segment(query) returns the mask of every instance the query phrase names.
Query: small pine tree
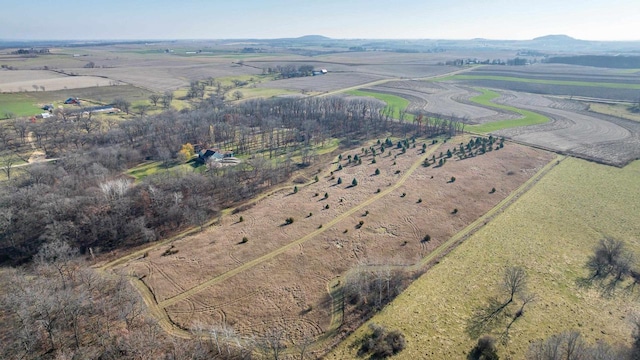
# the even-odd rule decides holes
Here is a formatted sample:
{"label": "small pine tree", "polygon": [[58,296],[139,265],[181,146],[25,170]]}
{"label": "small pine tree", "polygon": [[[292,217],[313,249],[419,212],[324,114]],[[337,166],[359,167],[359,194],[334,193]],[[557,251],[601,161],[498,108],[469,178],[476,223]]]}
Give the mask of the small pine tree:
{"label": "small pine tree", "polygon": [[243,244],[248,242],[248,238],[247,237],[243,237],[241,243]]}
{"label": "small pine tree", "polygon": [[296,186],[294,186],[293,192],[296,193],[298,192],[298,187]]}
{"label": "small pine tree", "polygon": [[377,164],[375,163],[377,162],[375,157],[373,158],[371,163],[373,164]]}
{"label": "small pine tree", "polygon": [[329,209],[330,208],[329,204],[326,204],[325,207],[325,209]]}
{"label": "small pine tree", "polygon": [[324,197],[326,200],[329,196],[330,195],[326,192],[324,195]]}
{"label": "small pine tree", "polygon": [[319,179],[317,175],[314,177],[314,181],[317,182],[319,181]]}
{"label": "small pine tree", "polygon": [[381,191],[381,190],[379,187],[376,191],[376,193],[380,193]]}
{"label": "small pine tree", "polygon": [[341,164],[338,166],[338,170],[342,170],[343,168]]}
{"label": "small pine tree", "polygon": [[243,222],[244,221],[243,216],[240,216],[238,222]]}
{"label": "small pine tree", "polygon": [[352,182],[352,186],[357,186],[358,184],[357,180],[354,178]]}
{"label": "small pine tree", "polygon": [[450,180],[450,184],[451,183],[455,182],[456,178],[452,176]]}
{"label": "small pine tree", "polygon": [[496,192],[496,191],[495,187],[493,187],[490,192],[492,194]]}
{"label": "small pine tree", "polygon": [[342,184],[342,180],[340,176],[337,181],[337,184]]}
{"label": "small pine tree", "polygon": [[375,175],[380,175],[380,171],[377,167],[375,170]]}

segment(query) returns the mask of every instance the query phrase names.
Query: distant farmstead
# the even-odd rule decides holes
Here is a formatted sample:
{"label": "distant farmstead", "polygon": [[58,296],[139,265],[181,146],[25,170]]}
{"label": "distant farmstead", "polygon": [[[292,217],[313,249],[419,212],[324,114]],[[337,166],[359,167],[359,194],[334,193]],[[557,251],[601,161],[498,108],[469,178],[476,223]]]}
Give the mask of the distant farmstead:
{"label": "distant farmstead", "polygon": [[65,100],[64,104],[71,104],[80,105],[80,100],[77,98],[67,98],[69,99]]}

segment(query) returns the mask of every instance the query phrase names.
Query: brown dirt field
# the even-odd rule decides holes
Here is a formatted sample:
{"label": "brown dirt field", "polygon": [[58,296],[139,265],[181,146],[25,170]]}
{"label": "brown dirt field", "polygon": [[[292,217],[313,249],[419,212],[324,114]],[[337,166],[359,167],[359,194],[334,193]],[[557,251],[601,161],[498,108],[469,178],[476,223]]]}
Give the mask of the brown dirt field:
{"label": "brown dirt field", "polygon": [[621,166],[626,164],[630,161],[640,157],[640,124],[633,121],[587,112],[582,104],[533,94],[500,90],[502,96],[493,101],[537,112],[549,117],[551,121],[545,124],[507,129],[496,132],[497,135],[505,136],[518,141],[547,148],[553,149],[583,158],[592,159],[611,165]]}
{"label": "brown dirt field", "polygon": [[[265,329],[276,326],[285,328],[293,338],[307,334],[318,335],[326,331],[331,321],[331,302],[327,295],[328,283],[358,263],[404,265],[414,264],[436,247],[486,212],[524,182],[553,157],[550,153],[514,144],[507,144],[503,149],[462,161],[451,159],[441,168],[418,166],[410,176],[403,176],[412,166],[421,162],[421,141],[417,141],[418,147],[396,157],[377,156],[377,164],[371,164],[371,155],[363,157],[362,165],[348,165],[346,160],[342,161],[343,170],[335,172],[336,179],[342,176],[343,184],[335,185],[336,181],[322,175],[319,182],[301,187],[296,195],[289,190],[279,192],[260,201],[249,210],[222,218],[220,225],[212,227],[201,233],[172,243],[178,253],[168,256],[160,256],[171,245],[164,245],[149,252],[147,257],[134,260],[115,269],[141,278],[153,292],[157,302],[181,328],[193,328],[196,323],[210,325],[226,322],[244,335],[263,333]],[[433,150],[436,156],[457,144],[452,141]],[[420,241],[425,234],[430,234],[432,239],[427,245]],[[282,226],[288,216],[294,217],[294,224]],[[354,177],[358,179],[358,187],[348,188]],[[378,200],[371,201],[379,187],[382,191]],[[238,244],[244,235],[249,239],[247,244]],[[381,170],[380,176],[372,176],[377,167]],[[360,220],[365,221],[361,229],[355,228]],[[452,208],[459,208],[458,214],[451,215]],[[455,183],[446,183],[452,176],[456,177]],[[325,192],[329,193],[329,199],[321,200]],[[359,149],[342,154],[358,154]],[[488,194],[492,187],[496,188],[496,193]],[[318,230],[319,224],[326,224],[322,230]],[[330,204],[330,209],[323,209],[324,204]],[[189,291],[188,296],[180,296],[184,291]],[[243,216],[244,222],[238,222],[239,216]],[[402,185],[393,187],[404,178]]]}
{"label": "brown dirt field", "polygon": [[424,112],[431,114],[439,114],[445,116],[452,116],[459,119],[465,119],[465,122],[474,124],[515,118],[517,116],[508,112],[485,108],[471,104],[468,99],[480,93],[471,88],[442,82],[438,83],[423,81],[397,81],[371,87],[372,90],[387,93],[405,98],[411,102],[406,110],[413,113]]}
{"label": "brown dirt field", "polygon": [[354,73],[327,73],[329,74],[318,76],[312,76],[296,78],[277,80],[257,85],[258,87],[273,88],[291,90],[307,90],[315,92],[321,92],[332,91],[364,84],[383,79],[383,77],[374,75]]}
{"label": "brown dirt field", "polygon": [[[46,91],[52,91],[66,89],[85,88],[99,86],[108,86],[112,84],[113,80],[92,76],[68,76],[49,71],[39,70],[17,70],[15,71],[0,71],[0,91],[3,92],[41,92],[40,86],[44,86]],[[34,90],[33,85],[39,87]]]}

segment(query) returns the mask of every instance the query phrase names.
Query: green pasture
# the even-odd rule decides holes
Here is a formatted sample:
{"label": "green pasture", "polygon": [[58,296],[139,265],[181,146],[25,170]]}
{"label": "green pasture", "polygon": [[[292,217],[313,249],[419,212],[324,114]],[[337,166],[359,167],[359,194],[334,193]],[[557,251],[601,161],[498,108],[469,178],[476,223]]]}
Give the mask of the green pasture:
{"label": "green pasture", "polygon": [[0,96],[0,119],[6,118],[6,113],[12,113],[16,116],[20,117],[27,116],[32,116],[44,112],[37,106],[38,101],[28,93],[2,93]]}
{"label": "green pasture", "polygon": [[[355,96],[372,97],[385,102],[387,105],[385,111],[390,108],[393,110],[392,115],[393,118],[398,119],[400,116],[400,112],[406,109],[409,104],[409,100],[405,99],[401,97],[389,94],[374,92],[358,90],[351,90],[344,93]],[[406,114],[405,119],[410,121],[414,121],[414,115],[410,114]]]}
{"label": "green pasture", "polygon": [[484,124],[467,126],[466,129],[473,132],[486,133],[508,128],[531,125],[546,123],[550,120],[542,115],[531,111],[525,110],[502,104],[497,104],[491,101],[492,100],[499,97],[501,95],[488,89],[475,89],[482,92],[482,94],[472,98],[469,100],[480,105],[514,112],[522,115],[522,118],[492,122]]}
{"label": "green pasture", "polygon": [[537,79],[504,76],[482,75],[454,75],[435,79],[433,81],[467,80],[489,80],[513,82],[521,82],[537,84],[554,85],[580,86],[585,87],[599,87],[603,88],[626,89],[640,90],[640,84],[621,83],[601,82],[589,82],[579,81],[559,80]]}

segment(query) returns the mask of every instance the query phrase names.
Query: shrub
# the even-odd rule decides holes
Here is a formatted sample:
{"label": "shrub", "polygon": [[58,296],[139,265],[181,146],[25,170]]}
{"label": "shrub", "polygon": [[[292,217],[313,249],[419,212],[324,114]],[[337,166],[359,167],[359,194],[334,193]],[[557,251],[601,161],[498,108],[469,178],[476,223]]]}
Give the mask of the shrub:
{"label": "shrub", "polygon": [[429,242],[431,240],[431,236],[428,234],[424,236],[422,240],[422,242]]}
{"label": "shrub", "polygon": [[467,359],[472,360],[481,360],[479,359],[488,360],[498,360],[499,358],[496,352],[496,348],[495,344],[496,340],[492,337],[488,335],[486,335],[480,338],[479,338],[477,343],[473,349],[469,352]]}
{"label": "shrub", "polygon": [[399,174],[402,172],[399,170],[397,170],[393,173],[395,174]]}
{"label": "shrub", "polygon": [[329,209],[330,208],[328,203],[327,205],[326,203],[325,208],[325,209]]}
{"label": "shrub", "polygon": [[421,203],[422,201],[422,200],[420,197],[417,202],[417,203]]}
{"label": "shrub", "polygon": [[495,187],[493,187],[490,192],[490,194],[492,194],[496,192],[496,191]]}
{"label": "shrub", "polygon": [[401,196],[401,197],[405,197],[406,195],[406,194],[404,191]]}
{"label": "shrub", "polygon": [[318,227],[318,228],[322,228],[323,226],[321,223]]}
{"label": "shrub", "polygon": [[379,187],[376,191],[376,193],[380,193],[381,191],[381,190]]}
{"label": "shrub", "polygon": [[314,177],[314,181],[317,182],[319,181],[319,179],[317,175]]}
{"label": "shrub", "polygon": [[367,209],[364,214],[364,216],[366,216],[370,213],[369,212]]}
{"label": "shrub", "polygon": [[456,208],[454,208],[452,212],[452,214],[457,214],[458,213],[458,209]]}
{"label": "shrub", "polygon": [[371,353],[370,359],[383,359],[389,357],[398,353],[405,348],[406,344],[404,336],[400,331],[394,330],[389,332],[383,327],[373,323],[368,326],[372,329],[372,334],[363,339],[362,344],[358,352],[359,357],[360,356]]}
{"label": "shrub", "polygon": [[288,225],[293,223],[294,221],[295,220],[291,217],[290,217],[286,219],[285,220],[285,224],[287,224]]}
{"label": "shrub", "polygon": [[313,215],[311,211],[307,217],[311,217]]}
{"label": "shrub", "polygon": [[315,197],[319,196],[319,193],[315,193],[314,196]]}
{"label": "shrub", "polygon": [[371,163],[373,164],[377,164],[375,163],[377,162],[375,157],[373,158]]}
{"label": "shrub", "polygon": [[451,183],[455,182],[456,178],[452,176],[453,177],[451,177],[449,182]]}
{"label": "shrub", "polygon": [[241,243],[242,244],[246,243],[248,242],[248,238],[247,237],[243,237]]}
{"label": "shrub", "polygon": [[244,221],[243,216],[240,216],[238,220],[238,222],[243,222]]}

